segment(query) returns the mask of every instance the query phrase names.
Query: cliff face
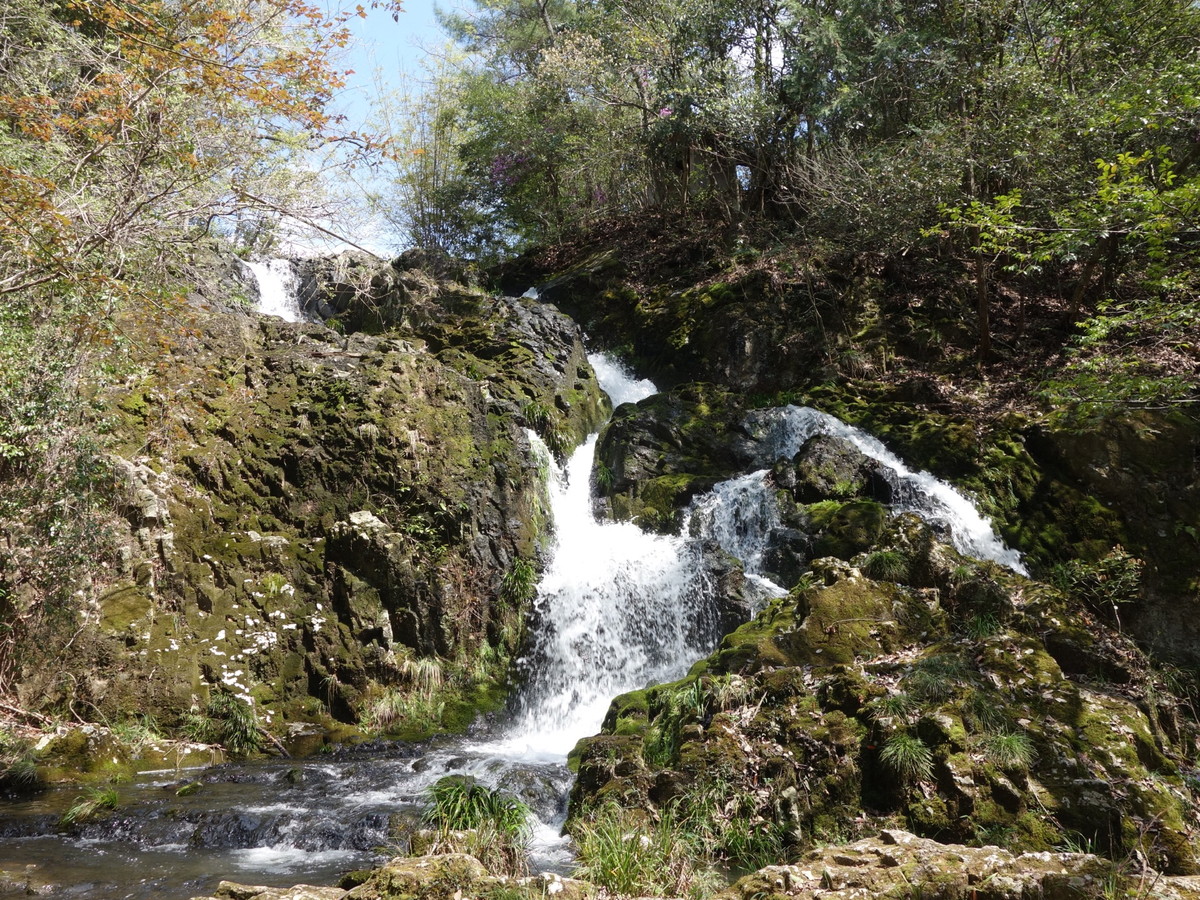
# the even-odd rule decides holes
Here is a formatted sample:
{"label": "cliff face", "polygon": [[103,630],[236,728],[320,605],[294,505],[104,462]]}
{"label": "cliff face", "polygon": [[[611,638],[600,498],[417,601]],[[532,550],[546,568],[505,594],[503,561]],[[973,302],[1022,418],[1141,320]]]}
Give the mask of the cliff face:
{"label": "cliff face", "polygon": [[108,587],[89,614],[68,663],[76,678],[30,656],[21,685],[30,706],[59,702],[114,718],[152,709],[162,725],[180,721],[217,691],[250,701],[269,729],[335,721],[416,736],[440,728],[459,728],[504,696],[508,662],[522,643],[532,580],[544,534],[543,477],[525,429],[539,430],[553,447],[569,448],[600,422],[603,402],[573,323],[544,304],[500,298],[386,266],[371,274],[394,287],[390,300],[420,314],[388,321],[374,334],[341,335],[321,325],[293,325],[229,309],[192,310],[186,329],[166,332],[167,359],[97,400],[111,427],[110,446],[120,502],[121,557],[107,564]]}

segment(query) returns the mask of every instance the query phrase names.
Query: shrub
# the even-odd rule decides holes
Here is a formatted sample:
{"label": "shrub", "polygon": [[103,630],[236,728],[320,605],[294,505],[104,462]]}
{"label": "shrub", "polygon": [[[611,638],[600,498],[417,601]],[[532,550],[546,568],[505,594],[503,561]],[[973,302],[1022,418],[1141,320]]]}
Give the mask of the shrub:
{"label": "shrub", "polygon": [[927,657],[917,662],[905,679],[904,684],[911,695],[921,700],[932,702],[941,702],[949,699],[961,688],[971,685],[975,680],[975,674],[960,657],[946,653]]}
{"label": "shrub", "polygon": [[1093,562],[1074,560],[1056,567],[1051,577],[1056,586],[1075,597],[1081,599],[1098,612],[1111,615],[1119,625],[1118,606],[1135,602],[1140,597],[1142,573],[1145,564],[1124,550],[1123,546],[1117,545],[1101,559]]}
{"label": "shrub", "polygon": [[232,754],[245,755],[256,752],[262,747],[263,734],[255,710],[246,700],[225,691],[218,690],[211,695],[203,713],[194,712],[189,715],[185,724],[185,730],[191,739],[203,742],[219,744]]}
{"label": "shrub", "polygon": [[5,729],[0,729],[0,789],[9,788],[22,788],[34,785],[37,780],[37,771],[36,756],[31,742],[11,733]]}
{"label": "shrub", "polygon": [[410,693],[392,687],[373,700],[361,715],[361,724],[364,730],[376,734],[386,734],[395,732],[403,726],[408,732],[421,733],[433,731],[440,725],[445,709],[445,701],[437,696],[432,688],[427,690],[419,689],[417,693]]}
{"label": "shrub", "polygon": [[903,692],[878,697],[867,704],[872,719],[878,722],[885,720],[896,720],[907,723],[918,708],[912,697]]}
{"label": "shrub", "polygon": [[512,605],[519,606],[532,599],[536,592],[537,582],[537,573],[533,565],[525,559],[517,558],[503,577],[501,592],[501,598]]}

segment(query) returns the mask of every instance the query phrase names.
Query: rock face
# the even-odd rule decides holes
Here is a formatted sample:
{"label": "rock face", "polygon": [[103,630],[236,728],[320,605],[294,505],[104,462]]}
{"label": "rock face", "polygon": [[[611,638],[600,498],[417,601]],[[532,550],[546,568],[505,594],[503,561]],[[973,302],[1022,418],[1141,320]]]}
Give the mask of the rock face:
{"label": "rock face", "polygon": [[[749,832],[719,851],[734,867],[772,856],[779,859],[830,839],[857,836],[900,821],[923,838],[974,844],[1000,843],[1016,851],[1047,852],[1080,834],[1114,860],[1136,854],[1161,871],[1178,876],[1200,872],[1200,846],[1194,824],[1200,814],[1200,783],[1194,777],[1200,734],[1186,698],[1174,697],[1164,675],[1082,588],[1041,583],[957,554],[941,534],[914,517],[889,514],[890,484],[877,465],[843,441],[818,435],[771,470],[779,514],[767,567],[791,591],[727,637],[717,651],[682,680],[615,698],[600,735],[581,742],[571,808],[574,821],[606,803],[660,811],[722,834],[748,823]],[[694,444],[662,430],[664,421],[690,421],[698,407],[673,396],[623,411],[601,442],[614,472],[613,499],[645,503],[657,484],[736,474],[738,465],[762,464],[753,440],[730,413],[708,408],[703,416],[725,424]],[[658,512],[663,517],[686,502],[674,495]]]}
{"label": "rock face", "polygon": [[738,407],[729,394],[694,386],[681,391],[660,393],[637,404],[620,407],[602,433],[597,450],[597,490],[614,519],[636,521],[645,529],[678,532],[680,511],[696,493],[706,490],[750,462],[753,454],[752,442],[740,427]]}
{"label": "rock face", "polygon": [[1189,900],[1200,897],[1200,879],[1165,877],[1155,872],[1121,872],[1109,861],[1088,854],[1043,852],[1015,855],[993,846],[975,847],[942,844],[901,831],[885,830],[876,838],[810,852],[794,865],[768,867],[743,879],[719,896],[733,900],[786,897],[801,900],[860,900],[867,898],[917,896],[942,900],[1023,900],[1034,896],[1046,900],[1072,900],[1113,895],[1113,890],[1129,891],[1129,896],[1151,896],[1165,900]]}
{"label": "rock face", "polygon": [[536,567],[545,527],[543,479],[525,428],[538,431],[560,452],[572,446],[601,421],[604,405],[574,324],[543,303],[488,296],[411,271],[404,277],[423,284],[419,316],[388,318],[386,332],[342,336],[320,325],[292,324],[231,311],[195,312],[184,333],[167,335],[172,361],[100,399],[113,422],[112,458],[121,504],[122,553],[76,647],[72,666],[95,675],[63,682],[49,667],[27,666],[21,686],[27,703],[86,703],[110,717],[152,709],[167,727],[218,689],[251,702],[274,731],[302,722],[360,723],[382,698],[401,697],[399,718],[382,723],[412,736],[440,727],[460,727],[503,694],[507,662],[521,644],[529,596],[513,569]]}

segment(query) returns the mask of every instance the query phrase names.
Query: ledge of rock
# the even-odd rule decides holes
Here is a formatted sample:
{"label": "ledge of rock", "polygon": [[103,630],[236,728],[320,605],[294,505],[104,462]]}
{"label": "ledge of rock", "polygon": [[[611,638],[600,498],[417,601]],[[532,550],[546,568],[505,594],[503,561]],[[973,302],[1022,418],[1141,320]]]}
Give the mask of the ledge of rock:
{"label": "ledge of rock", "polygon": [[743,878],[721,895],[724,900],[749,900],[753,898],[808,898],[826,900],[862,900],[879,897],[919,897],[943,900],[1021,900],[1035,896],[1044,900],[1074,900],[1112,896],[1132,896],[1184,900],[1200,897],[1200,877],[1165,877],[1151,871],[1132,871],[1091,854],[1039,852],[1016,855],[992,846],[976,847],[943,844],[896,830],[885,830],[878,836],[843,846],[813,850],[794,865],[770,866]]}

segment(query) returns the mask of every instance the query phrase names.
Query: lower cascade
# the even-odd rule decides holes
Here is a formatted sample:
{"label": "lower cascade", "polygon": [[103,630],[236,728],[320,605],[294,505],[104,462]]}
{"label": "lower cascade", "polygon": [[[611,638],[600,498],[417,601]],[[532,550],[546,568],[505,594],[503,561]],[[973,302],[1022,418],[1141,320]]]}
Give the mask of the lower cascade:
{"label": "lower cascade", "polygon": [[[560,467],[535,437],[530,438],[548,473],[548,495],[555,530],[538,589],[532,639],[523,663],[525,682],[508,721],[489,733],[436,739],[425,745],[338,749],[328,759],[227,764],[203,772],[203,789],[181,798],[174,791],[186,773],[151,772],[120,788],[119,815],[70,835],[56,834],[56,819],[71,788],[53,790],[14,806],[0,826],[0,860],[38,861],[76,895],[97,898],[184,898],[211,889],[220,877],[280,884],[333,882],[343,871],[375,865],[394,836],[416,826],[427,789],[446,774],[464,774],[521,796],[535,813],[531,862],[534,870],[567,871],[573,858],[561,831],[571,779],[565,756],[580,738],[597,732],[614,695],[680,677],[719,641],[724,623],[717,583],[704,548],[714,544],[742,561],[753,603],[785,593],[762,570],[766,541],[779,522],[766,469],[729,479],[691,502],[681,536],[649,534],[631,523],[597,521],[591,498],[595,434]],[[925,473],[913,473],[875,439],[815,410],[788,407],[755,413],[747,425],[762,448],[762,465],[791,456],[805,439],[820,432],[845,437],[894,472],[897,511],[913,511],[948,528],[961,549],[1023,571],[1018,555],[1003,545],[967,499]],[[614,404],[640,401],[656,391],[652,382],[636,380],[606,356],[588,357]],[[266,286],[274,269],[258,265],[265,304],[274,302]]]}

